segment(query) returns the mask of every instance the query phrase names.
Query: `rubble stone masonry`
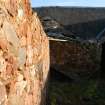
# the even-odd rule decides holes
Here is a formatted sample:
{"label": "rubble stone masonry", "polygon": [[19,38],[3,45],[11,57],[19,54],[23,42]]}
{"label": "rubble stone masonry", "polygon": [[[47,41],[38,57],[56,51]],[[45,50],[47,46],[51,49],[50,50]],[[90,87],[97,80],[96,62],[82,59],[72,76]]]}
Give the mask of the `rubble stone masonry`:
{"label": "rubble stone masonry", "polygon": [[[48,74],[49,68],[49,43],[45,33],[44,32],[41,24],[38,18],[36,13],[33,13],[28,0],[0,0],[0,105],[40,105],[41,102],[44,105],[45,105],[45,98],[46,92],[45,88],[47,81]],[[44,100],[43,102],[41,101]]]}

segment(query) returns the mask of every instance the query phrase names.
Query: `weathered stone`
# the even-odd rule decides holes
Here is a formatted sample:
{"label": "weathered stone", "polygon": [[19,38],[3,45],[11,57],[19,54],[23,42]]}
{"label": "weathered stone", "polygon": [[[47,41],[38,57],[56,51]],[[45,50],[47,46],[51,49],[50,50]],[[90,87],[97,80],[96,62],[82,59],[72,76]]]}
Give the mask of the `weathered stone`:
{"label": "weathered stone", "polygon": [[[104,44],[101,44],[105,42],[105,34],[104,24],[104,20],[98,21],[99,19],[100,18],[105,18],[105,17],[103,14],[105,10],[104,9],[82,8],[72,8],[66,7],[68,8],[62,7],[47,7],[43,8],[35,8],[37,11],[42,21],[45,31],[47,34],[50,40],[50,46],[51,64],[51,68],[53,68],[60,72],[61,72],[70,77],[79,80],[79,77],[88,77],[90,76],[98,70],[100,70],[100,68],[104,70],[105,66],[104,65],[105,59],[104,61]],[[100,14],[100,17],[98,15]],[[94,19],[93,17],[94,14]],[[103,67],[100,66],[102,66],[103,64]],[[103,45],[103,49],[102,47]]]}
{"label": "weathered stone", "polygon": [[[91,75],[98,70],[100,70],[101,56],[101,52],[102,48],[100,44],[93,42],[95,43],[91,43],[88,41],[84,42],[80,41],[81,42],[74,40],[76,41],[72,40],[68,39],[68,40],[52,38],[50,38],[50,48],[51,52],[50,50],[51,60],[51,67],[58,71],[63,73],[67,76],[69,76],[69,77],[74,79],[78,79],[83,76],[84,77]],[[56,47],[56,51],[55,49]]]}
{"label": "weathered stone", "polygon": [[26,59],[26,48],[22,47],[24,48],[20,48],[19,51],[18,58],[20,68],[21,67],[23,67],[25,63]]}
{"label": "weathered stone", "polygon": [[39,104],[45,105],[46,89],[46,85],[48,76],[49,66],[49,43],[45,33],[44,32],[40,22],[36,13],[32,13],[32,11],[28,0],[1,0],[0,3],[0,105],[41,105]]}
{"label": "weathered stone", "polygon": [[12,44],[15,48],[19,47],[19,38],[18,38],[14,29],[12,26],[12,24],[8,23],[10,22],[4,21],[3,26],[4,33],[6,38],[8,42]]}
{"label": "weathered stone", "polygon": [[7,99],[6,90],[5,86],[3,84],[1,85],[0,83],[0,105],[3,105],[1,104],[5,103],[6,99]]}

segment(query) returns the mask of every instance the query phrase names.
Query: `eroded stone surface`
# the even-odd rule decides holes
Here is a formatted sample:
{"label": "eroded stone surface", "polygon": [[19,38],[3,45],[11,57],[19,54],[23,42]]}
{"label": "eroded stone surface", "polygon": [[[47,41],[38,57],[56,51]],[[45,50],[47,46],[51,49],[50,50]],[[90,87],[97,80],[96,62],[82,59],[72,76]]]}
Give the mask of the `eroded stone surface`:
{"label": "eroded stone surface", "polygon": [[43,30],[40,22],[38,18],[36,13],[32,13],[29,2],[28,0],[1,0],[0,3],[0,105],[40,105],[40,103],[44,103],[42,104],[45,105],[45,103],[41,102],[42,98],[46,98],[44,93],[42,97],[42,91],[44,91],[47,80],[48,75],[49,63],[49,49],[48,40]]}
{"label": "eroded stone surface", "polygon": [[[51,52],[50,50],[51,60],[51,67],[59,71],[60,72],[64,73],[65,75],[71,77],[69,78],[77,79],[77,80],[81,77],[85,77],[91,75],[95,72],[99,70],[100,68],[101,56],[101,52],[102,48],[96,43],[90,43],[89,41],[85,42],[74,41],[69,39],[69,40],[62,41],[61,39],[51,38],[50,39],[50,48]],[[54,49],[57,48],[56,50]]]}

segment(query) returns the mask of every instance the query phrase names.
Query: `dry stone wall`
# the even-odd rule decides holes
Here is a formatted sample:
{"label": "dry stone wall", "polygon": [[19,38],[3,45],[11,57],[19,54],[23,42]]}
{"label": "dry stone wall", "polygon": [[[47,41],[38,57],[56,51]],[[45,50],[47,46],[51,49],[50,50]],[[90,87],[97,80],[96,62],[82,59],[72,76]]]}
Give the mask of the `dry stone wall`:
{"label": "dry stone wall", "polygon": [[[80,78],[86,78],[90,76],[97,71],[100,70],[101,58],[102,48],[100,44],[95,42],[93,43],[92,43],[88,41],[84,42],[73,40],[66,40],[54,38],[50,38],[50,48],[51,52],[50,50],[51,60],[51,68],[52,68],[60,72],[61,72],[67,76],[73,79],[77,79],[78,80]],[[56,47],[56,51],[55,49]]]}
{"label": "dry stone wall", "polygon": [[45,104],[44,102],[41,102],[41,100],[44,100],[46,92],[45,88],[47,81],[49,66],[49,43],[47,38],[44,32],[36,13],[33,13],[31,7],[30,9],[30,4],[28,0],[0,0],[0,105],[40,105],[40,103]]}

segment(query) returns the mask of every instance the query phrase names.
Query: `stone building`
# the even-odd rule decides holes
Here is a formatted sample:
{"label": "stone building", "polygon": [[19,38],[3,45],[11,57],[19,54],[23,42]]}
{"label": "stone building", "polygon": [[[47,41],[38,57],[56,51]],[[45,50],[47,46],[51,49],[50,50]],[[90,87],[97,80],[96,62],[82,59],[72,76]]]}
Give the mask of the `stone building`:
{"label": "stone building", "polygon": [[[101,69],[103,71],[105,68],[105,43],[104,45],[105,39],[105,8],[89,8],[69,7],[41,7],[43,8],[38,8],[34,9],[38,12],[38,14],[42,21],[45,30],[49,37],[50,41],[51,64],[51,68],[52,68],[61,72],[70,77],[75,79],[77,77],[83,77],[87,75],[91,75],[97,71]],[[56,28],[54,28],[54,23],[55,25]]]}

